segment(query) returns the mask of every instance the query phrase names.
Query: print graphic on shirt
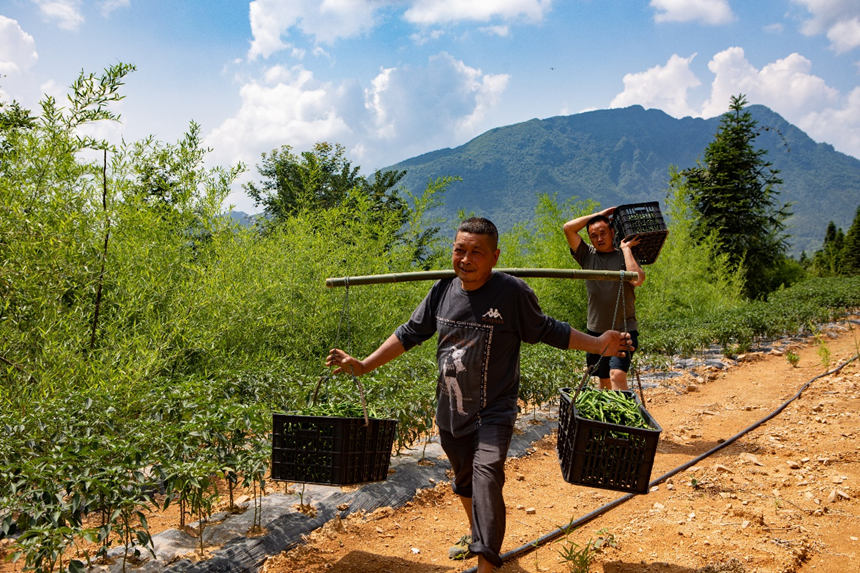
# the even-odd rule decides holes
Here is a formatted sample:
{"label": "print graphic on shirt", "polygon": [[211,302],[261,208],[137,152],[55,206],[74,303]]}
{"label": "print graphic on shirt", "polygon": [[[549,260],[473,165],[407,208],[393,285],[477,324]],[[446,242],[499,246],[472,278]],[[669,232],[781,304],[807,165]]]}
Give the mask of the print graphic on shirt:
{"label": "print graphic on shirt", "polygon": [[437,316],[439,339],[437,358],[440,372],[440,410],[444,411],[451,418],[466,418],[481,410],[486,394],[486,378],[493,328],[492,324],[448,320]]}
{"label": "print graphic on shirt", "polygon": [[498,309],[491,307],[487,312],[483,314],[482,318],[488,318],[498,320],[503,320],[502,316]]}
{"label": "print graphic on shirt", "polygon": [[463,362],[463,358],[466,352],[466,348],[461,348],[456,346],[452,346],[446,360],[444,371],[444,378],[448,394],[453,397],[457,412],[463,415],[466,415],[463,405],[463,399],[461,390],[457,381],[458,374],[462,373],[466,373],[466,367]]}

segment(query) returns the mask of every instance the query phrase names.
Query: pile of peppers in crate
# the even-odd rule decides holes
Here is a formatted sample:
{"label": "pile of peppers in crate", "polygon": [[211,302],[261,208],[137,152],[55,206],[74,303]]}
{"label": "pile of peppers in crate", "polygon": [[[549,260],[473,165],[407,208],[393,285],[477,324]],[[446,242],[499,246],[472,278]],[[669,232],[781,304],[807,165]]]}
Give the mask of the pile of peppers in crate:
{"label": "pile of peppers in crate", "polygon": [[607,390],[583,389],[576,397],[575,404],[576,412],[579,417],[634,428],[649,428],[650,426],[641,413],[639,404],[631,394],[619,391]]}

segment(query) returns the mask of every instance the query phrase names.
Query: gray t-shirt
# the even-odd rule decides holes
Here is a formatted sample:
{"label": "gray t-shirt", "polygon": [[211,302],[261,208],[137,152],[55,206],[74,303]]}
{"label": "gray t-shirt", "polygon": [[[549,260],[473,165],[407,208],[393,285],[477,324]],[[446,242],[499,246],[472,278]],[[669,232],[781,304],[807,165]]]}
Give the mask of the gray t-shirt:
{"label": "gray t-shirt", "polygon": [[542,342],[558,348],[568,348],[571,326],[543,314],[533,291],[521,279],[495,271],[486,284],[473,291],[465,291],[459,278],[443,279],[436,283],[408,321],[396,329],[395,334],[407,350],[439,333],[436,352],[439,374],[437,384],[437,425],[458,437],[472,433],[478,424],[513,424],[516,418],[519,383],[519,353],[521,341],[532,343]]}
{"label": "gray t-shirt", "polygon": [[[634,287],[628,282],[624,281],[624,309],[619,307],[616,314],[616,306],[618,298],[619,281],[607,280],[585,280],[588,298],[587,327],[591,331],[601,333],[608,330],[631,331],[638,331],[638,325],[635,313],[635,296]],[[571,248],[571,254],[584,270],[608,270],[613,271],[626,270],[623,253],[618,248],[609,253],[601,253],[585,241],[581,241],[576,251]],[[615,326],[611,324],[615,314]]]}

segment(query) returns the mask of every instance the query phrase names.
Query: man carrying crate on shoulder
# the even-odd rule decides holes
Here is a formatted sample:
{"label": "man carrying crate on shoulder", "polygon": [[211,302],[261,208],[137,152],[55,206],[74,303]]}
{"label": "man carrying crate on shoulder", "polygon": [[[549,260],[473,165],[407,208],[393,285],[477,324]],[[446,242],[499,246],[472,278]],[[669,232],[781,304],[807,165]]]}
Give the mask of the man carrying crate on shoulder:
{"label": "man carrying crate on shoulder", "polygon": [[[616,310],[619,284],[611,281],[586,280],[588,300],[587,313],[587,333],[596,336],[610,330],[630,332],[634,348],[638,348],[638,327],[635,311],[635,297],[634,288],[643,285],[645,274],[631,251],[639,242],[638,237],[622,241],[619,248],[614,247],[614,232],[610,219],[616,208],[611,207],[601,211],[573,219],[564,224],[563,229],[573,257],[583,269],[590,270],[630,271],[639,274],[636,280],[623,282],[623,295],[624,306]],[[629,351],[622,357],[612,357],[591,353],[586,354],[587,367],[597,375],[602,389],[628,390],[627,377],[633,351]],[[585,243],[578,233],[585,227],[591,244]]]}
{"label": "man carrying crate on shoulder", "polygon": [[449,557],[459,559],[478,555],[478,573],[486,573],[502,565],[500,554],[505,531],[505,507],[502,490],[505,481],[504,468],[517,414],[520,344],[541,342],[563,349],[568,348],[619,355],[634,348],[629,335],[610,330],[598,337],[587,335],[542,313],[534,293],[521,279],[492,270],[499,258],[498,233],[494,223],[482,218],[471,218],[462,222],[457,230],[452,250],[452,265],[456,276],[437,281],[408,320],[364,360],[359,360],[338,349],[331,349],[325,363],[337,373],[363,375],[388,362],[438,333],[437,358],[439,373],[436,419],[441,443],[454,471],[452,489],[460,498],[471,525],[471,535],[463,538]]}

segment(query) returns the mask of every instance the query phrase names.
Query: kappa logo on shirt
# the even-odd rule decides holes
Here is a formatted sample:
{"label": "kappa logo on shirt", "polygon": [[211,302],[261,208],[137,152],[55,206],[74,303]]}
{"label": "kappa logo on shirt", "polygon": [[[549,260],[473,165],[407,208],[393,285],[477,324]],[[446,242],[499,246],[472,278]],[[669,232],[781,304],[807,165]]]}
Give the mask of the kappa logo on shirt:
{"label": "kappa logo on shirt", "polygon": [[486,319],[490,322],[503,323],[503,317],[497,308],[491,307],[487,312],[482,315],[482,318]]}

